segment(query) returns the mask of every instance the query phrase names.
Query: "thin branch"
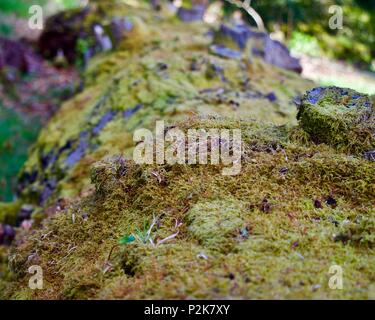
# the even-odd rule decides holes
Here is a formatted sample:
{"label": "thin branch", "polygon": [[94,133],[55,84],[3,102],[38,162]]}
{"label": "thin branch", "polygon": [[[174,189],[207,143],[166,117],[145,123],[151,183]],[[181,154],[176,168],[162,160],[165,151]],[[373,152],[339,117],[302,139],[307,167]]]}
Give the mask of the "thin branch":
{"label": "thin branch", "polygon": [[256,23],[259,30],[264,31],[266,31],[265,25],[261,17],[256,10],[252,7],[251,6],[251,0],[246,1],[234,0],[224,0],[238,7],[239,8],[244,9],[253,19]]}
{"label": "thin branch", "polygon": [[176,237],[179,233],[179,231],[176,232],[176,233],[169,236],[163,239],[158,241],[156,245],[157,246],[170,240]]}

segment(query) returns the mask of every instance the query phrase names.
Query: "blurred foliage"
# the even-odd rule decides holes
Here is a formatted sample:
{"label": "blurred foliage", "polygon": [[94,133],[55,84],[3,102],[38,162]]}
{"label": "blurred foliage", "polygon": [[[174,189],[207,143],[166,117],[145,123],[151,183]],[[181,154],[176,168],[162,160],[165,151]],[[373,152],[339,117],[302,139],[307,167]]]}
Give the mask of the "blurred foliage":
{"label": "blurred foliage", "polygon": [[[270,31],[281,30],[286,36],[286,40],[290,42],[290,46],[294,49],[300,49],[306,53],[315,41],[310,37],[315,37],[319,45],[319,49],[330,57],[347,60],[361,67],[368,69],[374,61],[375,51],[375,0],[252,0],[251,4],[262,17]],[[80,0],[1,0],[0,5],[0,13],[15,14],[20,17],[27,17],[29,7],[34,4],[45,5],[54,5],[60,8],[70,8],[79,5]],[[342,7],[344,12],[344,28],[340,30],[331,30],[327,24],[331,16],[328,10],[331,5],[338,5]],[[0,18],[0,34],[5,35],[10,34],[12,26],[2,24]],[[234,12],[237,8],[224,0],[220,0],[225,3],[223,7],[226,14]],[[301,41],[308,46],[304,48],[297,41]],[[210,0],[211,3],[219,0]],[[248,22],[253,23],[250,17]],[[307,38],[313,41],[306,42]]]}
{"label": "blurred foliage", "polygon": [[27,17],[29,8],[32,5],[39,5],[43,6],[46,4],[47,0],[5,0],[1,1],[0,2],[0,12],[2,12],[8,14],[15,14],[16,16],[23,17]]}
{"label": "blurred foliage", "polygon": [[8,24],[3,22],[2,20],[1,22],[1,14],[0,16],[0,36],[4,36],[8,37],[9,36],[12,34],[12,29],[13,29],[11,25]]}
{"label": "blurred foliage", "polygon": [[82,4],[82,0],[0,0],[0,36],[11,37],[17,37],[17,33],[13,32],[18,28],[14,27],[17,22],[22,21],[26,22],[29,15],[29,10],[30,6],[35,5],[39,5],[44,8],[48,8],[45,15],[50,15],[62,10],[76,7]]}
{"label": "blurred foliage", "polygon": [[[313,53],[317,53],[320,49],[330,57],[347,60],[354,63],[360,67],[369,68],[375,55],[375,0],[271,0],[267,1],[253,0],[252,5],[262,17],[267,26],[270,31],[281,30],[286,36],[286,40],[289,41],[292,47],[297,46],[303,51],[307,51],[314,45]],[[329,19],[333,16],[328,12],[331,5],[338,5],[342,7],[344,15],[343,20],[344,25],[342,30],[333,30],[329,28]],[[228,14],[232,13],[236,8],[225,2],[224,11]],[[306,44],[306,48],[302,48],[302,44]],[[252,22],[249,17],[250,24]],[[303,42],[298,44],[298,41]]]}
{"label": "blurred foliage", "polygon": [[40,126],[38,119],[26,119],[14,111],[4,107],[0,101],[0,174],[0,201],[11,201],[13,198],[13,193],[16,185],[17,175],[21,167],[26,160],[28,155],[28,147],[36,140]]}
{"label": "blurred foliage", "polygon": [[289,42],[289,46],[295,51],[299,53],[307,54],[311,56],[316,57],[320,56],[323,54],[322,49],[316,37],[300,32],[296,31],[294,32],[293,32],[292,36]]}
{"label": "blurred foliage", "polygon": [[44,6],[52,4],[59,8],[71,8],[77,6],[80,0],[0,0],[0,12],[7,14],[14,14],[19,17],[27,17],[29,13],[29,7],[33,5],[37,5]]}

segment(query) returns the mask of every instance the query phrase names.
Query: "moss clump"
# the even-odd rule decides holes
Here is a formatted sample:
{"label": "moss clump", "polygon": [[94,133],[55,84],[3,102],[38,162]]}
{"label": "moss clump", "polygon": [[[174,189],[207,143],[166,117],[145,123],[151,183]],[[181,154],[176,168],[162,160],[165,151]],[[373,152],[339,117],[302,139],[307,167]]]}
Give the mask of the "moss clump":
{"label": "moss clump", "polygon": [[334,236],[335,241],[341,241],[344,243],[351,243],[355,245],[363,246],[367,246],[373,248],[375,244],[375,222],[373,218],[365,216],[358,216],[357,221],[353,222],[346,220],[344,222],[339,233]]}
{"label": "moss clump", "polygon": [[375,148],[375,108],[367,95],[363,95],[353,90],[334,87],[319,87],[307,92],[302,99],[297,118],[298,118],[303,129],[310,134],[313,140],[319,143],[326,143],[344,152],[353,153],[358,155]]}
{"label": "moss clump", "polygon": [[192,207],[187,214],[187,218],[190,222],[188,229],[191,234],[205,246],[212,249],[228,250],[233,245],[232,241],[234,234],[242,228],[246,228],[243,217],[247,213],[245,209],[246,205],[242,203],[238,203],[238,200],[234,199],[225,199],[221,200],[209,201],[205,203],[199,202]]}
{"label": "moss clump", "polygon": [[279,124],[295,121],[296,109],[292,101],[293,97],[302,93],[313,86],[312,82],[301,79],[298,75],[275,67],[266,63],[260,58],[251,59],[247,54],[239,59],[227,59],[211,53],[210,48],[213,40],[208,34],[210,27],[201,22],[190,24],[188,29],[185,24],[145,8],[137,8],[119,3],[115,5],[98,4],[97,10],[88,12],[79,24],[91,26],[98,10],[104,16],[102,25],[110,23],[117,16],[123,16],[131,22],[132,29],[127,31],[120,44],[114,50],[95,55],[84,74],[85,86],[83,91],[65,103],[42,131],[37,142],[33,147],[28,160],[20,173],[20,196],[26,202],[44,206],[53,205],[58,199],[75,197],[89,189],[90,166],[104,157],[122,154],[130,156],[134,147],[132,137],[134,130],[140,127],[153,129],[156,120],[164,119],[168,123],[172,124],[195,114],[225,116],[248,119],[253,118]]}
{"label": "moss clump", "polygon": [[0,202],[0,223],[15,225],[17,219],[17,215],[20,210],[21,206],[21,202],[17,201],[16,202],[10,203],[4,203]]}
{"label": "moss clump", "polygon": [[[325,143],[315,144],[313,130],[319,134],[321,127],[297,126],[292,98],[313,86],[295,74],[270,66],[259,60],[221,58],[210,53],[211,38],[207,38],[208,27],[201,23],[192,24],[190,29],[172,19],[164,19],[146,10],[137,11],[133,8],[127,12],[138,16],[152,32],[152,37],[146,32],[141,46],[119,47],[116,51],[98,56],[92,61],[86,73],[86,86],[82,92],[65,104],[42,132],[21,175],[22,191],[21,200],[25,201],[33,196],[47,214],[40,228],[19,233],[17,243],[0,266],[10,263],[11,268],[0,284],[1,294],[6,298],[52,299],[93,298],[126,299],[263,298],[341,298],[364,299],[372,296],[371,285],[374,281],[373,233],[375,186],[375,164],[361,157],[345,154],[332,147],[331,138]],[[184,131],[191,129],[240,129],[243,141],[240,173],[235,176],[222,176],[223,164],[215,165],[136,165],[131,158],[133,148],[132,133],[139,127],[153,129],[156,120],[162,119]],[[43,268],[45,289],[33,291],[27,287],[29,266],[36,264]],[[330,265],[343,266],[345,286],[343,290],[331,290],[328,285]],[[337,234],[350,232],[353,238],[348,241],[338,241]],[[362,149],[363,140],[352,141],[353,148]],[[67,203],[59,210],[53,210],[60,201]],[[331,99],[333,111],[341,104]],[[136,236],[134,241],[119,241],[130,236]],[[131,43],[140,39],[127,38]],[[305,119],[302,108],[299,115]],[[41,195],[46,201],[39,203]]]}
{"label": "moss clump", "polygon": [[[183,130],[191,128],[214,128],[241,129],[243,138],[243,153],[242,170],[238,176],[222,176],[222,165],[136,165],[133,161],[115,157],[96,163],[92,171],[93,188],[90,193],[68,206],[60,213],[46,220],[43,228],[27,235],[10,257],[14,278],[6,283],[5,297],[17,298],[21,291],[33,298],[149,298],[368,298],[371,294],[370,285],[374,280],[373,261],[373,209],[375,164],[366,160],[344,155],[324,144],[304,143],[296,139],[295,128],[265,124],[254,121],[233,120],[211,117],[186,121],[176,125]],[[43,268],[46,282],[46,290],[31,291],[23,286],[28,276],[21,272],[37,262]],[[328,286],[330,265],[338,264],[344,268],[345,290],[331,290]],[[150,232],[153,241],[134,241],[119,246],[119,240],[127,235],[146,231],[155,222]],[[338,235],[350,233],[351,238],[343,242]]]}

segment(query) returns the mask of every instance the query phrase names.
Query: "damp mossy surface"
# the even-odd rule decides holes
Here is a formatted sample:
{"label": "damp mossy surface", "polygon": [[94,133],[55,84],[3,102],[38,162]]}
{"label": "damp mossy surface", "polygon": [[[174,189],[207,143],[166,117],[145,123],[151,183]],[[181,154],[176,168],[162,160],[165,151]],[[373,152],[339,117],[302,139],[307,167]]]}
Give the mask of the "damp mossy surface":
{"label": "damp mossy surface", "polygon": [[[64,104],[43,130],[20,174],[20,203],[32,203],[40,207],[34,214],[39,220],[30,231],[20,229],[13,247],[2,248],[0,264],[0,297],[7,299],[313,299],[366,299],[375,297],[374,213],[375,187],[375,164],[362,156],[363,140],[355,140],[352,148],[344,149],[336,141],[331,130],[327,140],[316,141],[313,135],[315,114],[306,114],[296,120],[297,110],[292,100],[315,86],[295,74],[267,64],[261,59],[244,55],[239,59],[228,59],[214,55],[210,50],[209,26],[202,23],[185,24],[147,9],[124,6],[116,9],[133,20],[134,28],[117,50],[95,56],[86,69],[84,90]],[[223,165],[143,165],[135,164],[131,157],[134,148],[133,133],[138,127],[152,129],[158,119],[185,131],[192,129],[240,129],[242,137],[241,171],[237,176],[222,176]],[[32,264],[42,266],[44,281],[42,290],[31,290],[28,286],[30,275],[27,271]],[[329,287],[330,267],[338,264],[343,270],[343,290],[334,290]],[[334,113],[340,112],[340,104],[334,102],[331,107]],[[360,99],[367,101],[367,97],[360,94]]]}
{"label": "damp mossy surface", "polygon": [[375,149],[375,109],[369,96],[358,94],[355,90],[333,87],[328,87],[324,88],[315,88],[307,92],[302,100],[297,117],[300,121],[302,128],[311,135],[311,139],[318,143],[324,142],[333,146],[343,152],[360,154]]}
{"label": "damp mossy surface", "polygon": [[28,160],[20,174],[20,195],[34,204],[48,205],[60,197],[72,197],[81,194],[89,184],[88,174],[90,165],[106,156],[122,154],[130,156],[134,147],[132,135],[136,128],[154,128],[155,121],[163,120],[169,125],[193,115],[214,115],[246,119],[252,118],[276,124],[296,123],[296,110],[293,99],[315,85],[311,82],[303,79],[298,75],[267,64],[261,59],[244,53],[241,59],[228,59],[213,54],[209,48],[213,40],[210,30],[217,28],[200,22],[184,24],[171,17],[143,8],[136,8],[120,4],[116,6],[98,4],[94,11],[87,14],[83,25],[91,25],[97,16],[101,17],[103,22],[108,24],[112,16],[123,15],[132,23],[132,29],[125,34],[122,41],[115,50],[97,55],[92,59],[84,74],[84,90],[63,105],[42,131],[37,142],[33,147]]}
{"label": "damp mossy surface", "polygon": [[[187,299],[192,298],[270,298],[274,299],[295,298],[320,298],[327,299],[346,298],[365,299],[373,297],[374,266],[374,182],[375,166],[371,161],[338,153],[327,145],[304,144],[295,138],[295,129],[244,121],[215,119],[194,119],[180,124],[180,128],[240,128],[243,133],[243,159],[241,173],[235,176],[222,176],[221,167],[210,165],[136,165],[133,161],[115,157],[97,163],[92,167],[91,177],[94,185],[91,193],[45,221],[43,227],[28,235],[13,249],[9,259],[11,279],[3,292],[9,298],[67,299],[76,298],[136,299],[165,298]],[[27,266],[39,264],[44,270],[45,290],[34,290],[27,289]],[[344,290],[333,290],[328,287],[331,265],[340,265],[344,273]],[[125,237],[135,241],[118,242]],[[264,132],[273,132],[268,137]]]}

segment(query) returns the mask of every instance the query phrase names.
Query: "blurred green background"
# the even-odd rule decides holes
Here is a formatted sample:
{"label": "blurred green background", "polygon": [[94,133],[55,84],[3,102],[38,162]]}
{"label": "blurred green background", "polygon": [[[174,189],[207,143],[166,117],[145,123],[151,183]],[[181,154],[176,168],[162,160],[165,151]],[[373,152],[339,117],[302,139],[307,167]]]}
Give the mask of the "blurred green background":
{"label": "blurred green background", "polygon": [[[324,54],[330,57],[349,61],[357,67],[362,69],[375,71],[375,0],[252,0],[251,3],[264,20],[269,31],[278,31],[283,32],[286,41],[292,49],[303,50],[310,54],[317,55]],[[29,5],[38,4],[47,8],[48,13],[77,6],[87,1],[80,0],[1,0],[0,5],[0,15],[15,15],[21,18],[27,18]],[[338,5],[343,8],[344,16],[344,28],[340,30],[331,30],[327,24],[331,15],[328,10],[331,5]],[[0,33],[8,35],[12,34],[12,26],[0,19]],[[222,0],[224,13],[228,15],[234,12],[238,8],[228,2]],[[216,0],[210,0],[209,3],[219,2]]]}
{"label": "blurred green background", "polygon": [[[352,62],[358,67],[365,69],[374,69],[375,41],[375,0],[275,0],[271,1],[253,0],[252,5],[262,17],[270,31],[280,30],[285,34],[286,40],[289,44],[291,48],[304,48],[307,53],[315,55],[325,54],[333,58],[343,59]],[[342,7],[343,11],[343,30],[331,30],[328,23],[332,14],[329,13],[329,8],[333,5],[338,5]],[[228,12],[233,11],[233,6],[226,4],[224,9]]]}
{"label": "blurred green background", "polygon": [[30,144],[36,140],[40,127],[39,119],[32,119],[24,116],[10,109],[4,107],[0,100],[0,183],[0,201],[13,201],[13,195],[16,185],[17,175],[19,170],[25,161],[26,161]]}

